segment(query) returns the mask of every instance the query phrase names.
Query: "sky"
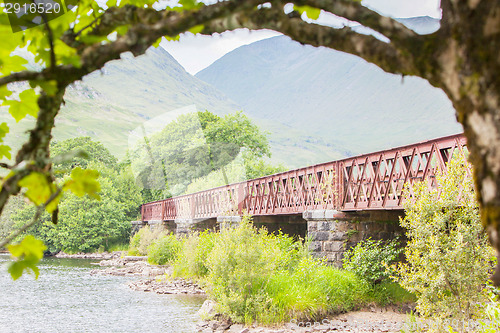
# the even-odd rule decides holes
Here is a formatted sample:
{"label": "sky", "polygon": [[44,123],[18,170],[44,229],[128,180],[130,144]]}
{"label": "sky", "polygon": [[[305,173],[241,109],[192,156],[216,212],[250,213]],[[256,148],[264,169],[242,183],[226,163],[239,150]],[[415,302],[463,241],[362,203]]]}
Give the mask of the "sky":
{"label": "sky", "polygon": [[[170,53],[190,74],[194,74],[207,67],[215,61],[227,53],[243,45],[249,44],[257,41],[279,35],[279,33],[267,30],[253,31],[249,31],[246,29],[238,29],[238,30],[212,36],[207,36],[195,35],[188,33],[181,35],[180,41],[169,41],[163,40],[160,45]],[[399,18],[421,16],[429,16],[440,19],[439,0],[363,0],[362,4],[383,14]]]}

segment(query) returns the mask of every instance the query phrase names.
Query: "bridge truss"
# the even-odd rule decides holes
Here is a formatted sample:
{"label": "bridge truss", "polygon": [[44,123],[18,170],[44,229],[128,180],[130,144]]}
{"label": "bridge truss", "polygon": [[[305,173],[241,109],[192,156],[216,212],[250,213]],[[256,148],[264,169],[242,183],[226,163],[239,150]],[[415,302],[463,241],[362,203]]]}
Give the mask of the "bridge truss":
{"label": "bridge truss", "polygon": [[411,194],[412,185],[417,181],[426,181],[431,188],[435,186],[435,176],[440,172],[446,172],[446,163],[455,154],[467,155],[466,140],[462,133],[396,148],[306,167],[203,191],[143,204],[141,208],[142,221],[160,220],[164,221],[182,218],[214,218],[218,216],[241,215],[245,212],[251,215],[259,215],[300,214],[306,210],[331,209],[342,211],[375,210],[403,210],[404,198],[402,194],[403,187],[408,186]]}

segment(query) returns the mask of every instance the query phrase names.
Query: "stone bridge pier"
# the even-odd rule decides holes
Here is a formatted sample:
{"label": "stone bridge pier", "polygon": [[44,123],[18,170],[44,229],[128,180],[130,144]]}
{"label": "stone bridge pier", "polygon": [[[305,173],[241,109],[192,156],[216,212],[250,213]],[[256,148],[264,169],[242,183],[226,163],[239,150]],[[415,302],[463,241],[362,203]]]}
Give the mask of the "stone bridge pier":
{"label": "stone bridge pier", "polygon": [[324,257],[329,264],[341,267],[345,251],[353,247],[359,242],[366,239],[371,238],[375,240],[389,240],[399,236],[403,241],[405,237],[405,232],[399,223],[399,218],[403,216],[404,212],[399,210],[372,211],[354,212],[341,212],[334,210],[313,210],[303,212],[303,218],[307,223],[307,234],[310,241],[310,249],[315,257]]}

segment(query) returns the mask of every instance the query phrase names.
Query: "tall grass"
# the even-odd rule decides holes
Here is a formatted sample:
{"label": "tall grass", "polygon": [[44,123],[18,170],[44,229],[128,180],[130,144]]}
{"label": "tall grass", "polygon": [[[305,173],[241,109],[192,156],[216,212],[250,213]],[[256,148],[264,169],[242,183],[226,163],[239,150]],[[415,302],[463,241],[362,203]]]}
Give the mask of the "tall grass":
{"label": "tall grass", "polygon": [[182,243],[173,235],[163,235],[154,241],[147,247],[148,261],[150,263],[158,265],[163,265],[171,263],[176,260],[182,247]]}
{"label": "tall grass", "polygon": [[270,234],[264,229],[256,229],[249,218],[245,217],[237,228],[223,230],[219,233],[204,232],[198,235],[191,235],[180,242],[172,236],[163,236],[149,246],[150,258],[154,256],[153,250],[168,253],[165,263],[173,260],[174,275],[194,279],[203,285],[209,296],[218,303],[219,310],[234,321],[249,324],[255,322],[267,324],[284,322],[294,319],[320,319],[329,314],[349,311],[370,304],[382,304],[411,301],[412,297],[395,284],[387,283],[375,286],[353,273],[325,265],[322,261],[313,258],[302,241],[283,234]]}
{"label": "tall grass", "polygon": [[128,254],[136,256],[138,255],[142,255],[144,256],[148,254],[148,247],[160,238],[168,234],[164,228],[160,227],[153,228],[147,227],[142,228],[131,238],[129,247]]}

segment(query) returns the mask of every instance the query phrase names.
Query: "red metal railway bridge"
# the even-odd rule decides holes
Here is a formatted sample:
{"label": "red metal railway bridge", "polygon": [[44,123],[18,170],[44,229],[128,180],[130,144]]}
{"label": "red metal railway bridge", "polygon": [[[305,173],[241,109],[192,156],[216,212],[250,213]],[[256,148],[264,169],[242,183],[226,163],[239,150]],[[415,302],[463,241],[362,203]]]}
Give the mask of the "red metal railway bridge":
{"label": "red metal railway bridge", "polygon": [[446,170],[446,163],[455,153],[464,154],[466,150],[466,140],[463,133],[404,146],[292,170],[194,193],[143,204],[141,208],[142,222],[153,221],[172,221],[178,219],[207,219],[222,216],[240,216],[245,213],[255,216],[301,214],[307,211],[324,210],[333,210],[342,212],[376,210],[402,210],[404,201],[402,191],[405,186],[411,187],[417,181],[424,181],[434,187],[436,172]]}
{"label": "red metal railway bridge", "polygon": [[270,232],[281,231],[290,235],[310,238],[310,249],[314,255],[323,257],[331,264],[341,266],[344,252],[364,238],[389,239],[396,237],[404,237],[405,232],[397,222],[404,213],[403,207],[405,199],[403,188],[408,187],[411,194],[413,184],[424,181],[431,187],[436,187],[436,174],[446,171],[446,163],[456,154],[467,155],[465,136],[458,134],[396,148],[315,165],[189,194],[143,204],[141,208],[141,221],[132,222],[137,226],[163,224],[168,230],[180,235],[208,229],[215,230],[232,223],[238,223],[243,214],[253,215],[255,225],[265,226]]}

